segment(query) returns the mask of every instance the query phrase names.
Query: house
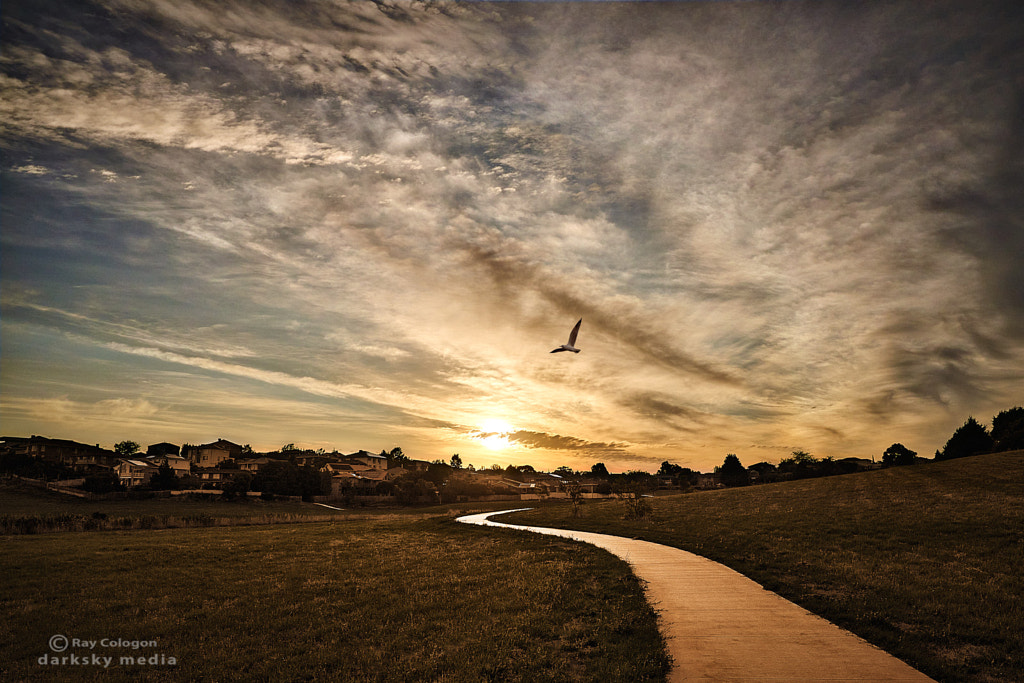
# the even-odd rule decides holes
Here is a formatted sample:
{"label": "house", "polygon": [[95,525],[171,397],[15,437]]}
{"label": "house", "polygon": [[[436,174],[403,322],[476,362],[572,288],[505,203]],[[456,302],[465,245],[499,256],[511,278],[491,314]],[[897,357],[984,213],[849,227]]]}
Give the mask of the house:
{"label": "house", "polygon": [[326,455],[305,453],[294,458],[296,464],[303,467],[308,466],[319,469],[329,458]]}
{"label": "house", "polygon": [[383,473],[383,479],[386,481],[393,481],[411,472],[403,467],[394,467],[387,470]]}
{"label": "house", "polygon": [[361,450],[354,453],[343,456],[345,460],[361,463],[375,470],[387,470],[388,466],[388,459],[384,456],[370,453],[364,450]]}
{"label": "house", "polygon": [[226,483],[230,482],[236,474],[242,470],[224,470],[211,467],[197,469],[194,473],[200,483],[200,488],[220,489]]}
{"label": "house", "polygon": [[121,484],[129,488],[147,484],[156,473],[159,466],[137,459],[120,459],[114,469],[118,476]]}
{"label": "house", "polygon": [[[376,473],[370,469],[361,473],[351,472],[343,472],[333,475],[331,479],[331,494],[334,496],[339,496],[346,491],[351,491],[364,494],[372,494],[380,482],[384,477],[384,473]],[[371,474],[378,474],[378,477],[368,476]]]}
{"label": "house", "polygon": [[256,472],[265,467],[270,463],[276,461],[266,457],[259,457],[255,458],[243,459],[238,461],[238,466],[241,471]]}
{"label": "house", "polygon": [[115,452],[95,446],[62,439],[53,439],[41,436],[33,435],[29,437],[2,437],[2,451],[19,454],[57,463],[78,469],[86,469],[97,466],[115,466],[119,458]]}
{"label": "house", "polygon": [[546,487],[540,489],[538,485],[531,482],[522,482],[504,477],[499,480],[498,486],[511,490],[518,493],[547,493]]}
{"label": "house", "polygon": [[173,454],[164,454],[162,455],[147,455],[142,461],[150,464],[157,468],[163,465],[169,465],[174,472],[175,476],[180,477],[189,476],[191,469],[191,464],[186,458]]}
{"label": "house", "polygon": [[353,464],[341,462],[328,462],[321,467],[320,471],[333,475],[341,473],[367,470],[371,468],[358,464]]}
{"label": "house", "polygon": [[713,473],[697,473],[697,483],[696,488],[701,489],[714,489],[721,486],[721,480],[720,473],[715,472]]}
{"label": "house", "polygon": [[174,444],[162,442],[161,443],[149,445],[146,452],[147,456],[175,455],[176,456],[180,455],[180,447]]}
{"label": "house", "polygon": [[883,463],[874,461],[870,459],[851,457],[847,457],[837,461],[843,468],[849,471],[867,471],[883,468]]}
{"label": "house", "polygon": [[403,467],[408,470],[413,471],[421,471],[425,472],[429,470],[431,463],[424,460],[411,460],[411,459],[404,462]]}
{"label": "house", "polygon": [[242,450],[242,446],[223,439],[219,439],[212,443],[189,447],[183,455],[199,467],[213,467],[225,460],[232,458],[240,458]]}
{"label": "house", "polygon": [[594,479],[582,479],[575,482],[579,485],[581,493],[586,494],[595,494],[599,493],[598,489],[604,487],[605,487],[607,491],[608,484],[606,481]]}

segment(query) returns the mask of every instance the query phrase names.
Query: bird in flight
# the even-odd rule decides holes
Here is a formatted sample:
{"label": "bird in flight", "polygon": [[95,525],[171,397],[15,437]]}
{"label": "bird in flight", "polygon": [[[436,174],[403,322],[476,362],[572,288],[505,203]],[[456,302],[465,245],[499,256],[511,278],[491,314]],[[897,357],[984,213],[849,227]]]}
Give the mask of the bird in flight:
{"label": "bird in flight", "polygon": [[575,347],[576,340],[582,320],[581,318],[573,328],[569,336],[568,343],[561,345],[550,352],[555,353],[565,351],[570,351],[578,354],[581,350]]}

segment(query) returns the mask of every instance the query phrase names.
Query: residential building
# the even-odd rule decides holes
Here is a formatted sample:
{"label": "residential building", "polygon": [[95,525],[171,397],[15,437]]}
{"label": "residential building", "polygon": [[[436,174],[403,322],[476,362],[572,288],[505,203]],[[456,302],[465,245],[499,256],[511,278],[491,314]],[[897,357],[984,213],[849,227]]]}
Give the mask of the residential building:
{"label": "residential building", "polygon": [[341,473],[367,470],[372,469],[360,463],[328,462],[321,467],[320,471],[333,475]]}
{"label": "residential building", "polygon": [[[360,473],[354,472],[341,472],[331,477],[331,494],[334,496],[339,496],[345,491],[352,491],[365,494],[372,494],[379,483],[383,480],[384,474],[375,472],[370,469]],[[380,478],[369,475],[378,474]]]}
{"label": "residential building", "polygon": [[84,470],[96,466],[114,466],[119,458],[115,452],[100,447],[63,439],[53,439],[42,436],[33,435],[29,438],[7,436],[0,438],[0,448],[11,453],[20,454]]}
{"label": "residential building", "polygon": [[174,455],[176,456],[181,455],[179,446],[165,442],[161,442],[161,443],[149,445],[146,452],[146,456]]}
{"label": "residential building", "polygon": [[713,489],[721,486],[721,478],[718,472],[712,473],[697,473],[697,489]]}
{"label": "residential building", "polygon": [[259,457],[255,458],[243,459],[238,461],[238,466],[240,470],[254,473],[265,467],[270,463],[276,461],[266,457]]}
{"label": "residential building", "polygon": [[388,462],[387,458],[378,454],[373,454],[363,450],[352,453],[342,457],[346,460],[362,463],[372,469],[379,470],[387,470],[388,466]]}
{"label": "residential building", "polygon": [[119,477],[121,484],[130,488],[146,484],[149,482],[158,469],[157,465],[136,459],[120,459],[114,469]]}
{"label": "residential building", "polygon": [[212,443],[189,447],[184,456],[199,467],[213,467],[221,462],[230,458],[240,458],[242,450],[242,446],[223,439],[219,439]]}
{"label": "residential building", "polygon": [[171,467],[177,477],[189,476],[191,469],[191,464],[186,458],[173,454],[165,454],[163,455],[147,455],[142,461],[150,464],[156,467],[159,467],[166,464]]}
{"label": "residential building", "polygon": [[235,475],[242,470],[224,470],[213,467],[207,468],[198,468],[192,473],[199,481],[201,489],[220,489],[226,483],[231,481]]}

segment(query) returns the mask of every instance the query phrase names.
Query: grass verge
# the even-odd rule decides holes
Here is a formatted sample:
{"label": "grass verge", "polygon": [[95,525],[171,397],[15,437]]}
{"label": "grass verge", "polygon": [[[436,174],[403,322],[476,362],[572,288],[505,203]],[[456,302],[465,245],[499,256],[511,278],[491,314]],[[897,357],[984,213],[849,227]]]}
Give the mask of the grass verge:
{"label": "grass verge", "polygon": [[[0,603],[0,669],[2,680],[347,680],[370,681],[663,681],[668,662],[653,612],[627,565],[613,556],[581,544],[454,524],[451,519],[393,517],[288,525],[5,536],[0,568],[6,580]],[[156,641],[140,648],[72,648],[54,654],[47,643],[55,633],[82,640]],[[39,664],[39,657],[45,655],[114,656],[109,669],[99,664]],[[164,655],[164,664],[122,665],[119,657]]]}
{"label": "grass verge", "polygon": [[686,549],[726,564],[787,598],[861,636],[940,681],[1021,681],[1024,674],[1024,479],[1024,452],[1013,452],[843,476],[652,499],[655,516],[646,520],[626,520],[621,502],[588,502],[580,518],[574,519],[568,506],[552,507],[507,516],[509,522],[586,530],[644,539]]}
{"label": "grass verge", "polygon": [[422,517],[426,515],[443,516],[450,515],[453,508],[468,507],[474,511],[506,508],[509,503],[489,503],[407,507],[354,507],[338,510],[304,502],[253,498],[225,500],[217,496],[136,499],[87,500],[15,484],[0,486],[0,534],[32,534],[49,532],[180,528],[329,521],[385,515]]}

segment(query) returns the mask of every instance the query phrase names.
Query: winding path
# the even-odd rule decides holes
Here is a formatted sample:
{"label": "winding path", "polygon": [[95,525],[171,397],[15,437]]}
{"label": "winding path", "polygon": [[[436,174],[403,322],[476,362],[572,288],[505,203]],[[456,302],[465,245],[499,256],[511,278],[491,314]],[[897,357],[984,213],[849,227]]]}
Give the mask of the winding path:
{"label": "winding path", "polygon": [[603,548],[628,562],[638,578],[644,582],[646,594],[659,613],[659,623],[674,662],[669,681],[761,682],[766,681],[848,681],[888,683],[909,681],[924,682],[933,680],[873,645],[765,589],[748,578],[716,562],[682,550],[650,542],[587,532],[506,524],[492,521],[488,517],[528,509],[522,508],[459,517],[459,522],[529,531],[581,541]]}

